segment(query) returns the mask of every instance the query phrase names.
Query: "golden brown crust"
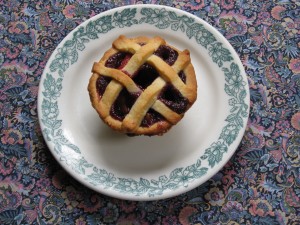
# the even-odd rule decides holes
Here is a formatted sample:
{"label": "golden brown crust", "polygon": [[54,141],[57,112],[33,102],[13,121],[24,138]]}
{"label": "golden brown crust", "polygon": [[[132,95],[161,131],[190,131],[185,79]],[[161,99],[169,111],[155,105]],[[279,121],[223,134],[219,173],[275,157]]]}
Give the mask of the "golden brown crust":
{"label": "golden brown crust", "polygon": [[[194,68],[191,62],[189,50],[180,51],[172,46],[168,45],[179,54],[176,61],[171,67],[159,57],[153,54],[158,49],[160,45],[167,45],[164,39],[160,37],[149,38],[142,36],[134,38],[127,38],[122,35],[112,43],[112,48],[105,52],[99,63],[94,63],[92,70],[93,73],[89,81],[88,89],[92,105],[105,123],[113,129],[117,131],[134,135],[161,135],[169,130],[175,124],[182,119],[184,113],[180,114],[176,113],[163,103],[158,97],[165,85],[168,83],[172,84],[189,102],[186,111],[190,108],[197,98],[197,85]],[[113,118],[110,114],[110,109],[124,87],[129,93],[139,93],[139,96],[131,108],[129,112],[122,121]],[[154,80],[152,84],[143,91],[135,84],[131,77],[144,63],[148,63],[156,69],[160,76]],[[121,70],[106,67],[105,63],[111,56],[120,51],[123,52],[129,52],[133,55],[125,66]],[[154,110],[163,116],[165,120],[157,122],[148,127],[141,126],[142,120],[150,108]],[[97,79],[101,76],[110,77],[111,79],[102,96],[98,94],[96,85]],[[178,74],[182,70],[186,77],[186,82],[182,81]]]}

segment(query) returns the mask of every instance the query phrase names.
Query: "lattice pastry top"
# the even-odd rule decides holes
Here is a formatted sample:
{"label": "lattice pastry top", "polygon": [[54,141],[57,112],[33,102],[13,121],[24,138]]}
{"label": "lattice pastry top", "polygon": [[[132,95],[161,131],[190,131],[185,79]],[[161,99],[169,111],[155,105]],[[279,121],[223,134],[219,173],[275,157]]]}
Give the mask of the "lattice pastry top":
{"label": "lattice pastry top", "polygon": [[127,38],[122,35],[113,42],[112,48],[105,52],[100,61],[94,64],[92,70],[93,74],[90,79],[88,88],[92,104],[104,122],[115,130],[132,135],[161,135],[167,131],[182,118],[184,114],[191,106],[195,102],[197,95],[197,86],[194,69],[190,59],[190,55],[188,50],[180,51],[169,45],[160,37],[149,38],[145,37]]}

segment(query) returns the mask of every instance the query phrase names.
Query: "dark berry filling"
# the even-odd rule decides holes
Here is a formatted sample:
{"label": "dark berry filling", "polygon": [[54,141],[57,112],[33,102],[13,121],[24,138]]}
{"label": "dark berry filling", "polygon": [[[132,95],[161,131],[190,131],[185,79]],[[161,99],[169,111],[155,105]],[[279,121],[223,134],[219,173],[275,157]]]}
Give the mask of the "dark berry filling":
{"label": "dark berry filling", "polygon": [[127,63],[129,59],[130,59],[132,55],[131,53],[123,52],[118,52],[109,57],[110,58],[106,61],[105,66],[111,68],[120,69],[124,67]]}
{"label": "dark berry filling", "polygon": [[111,80],[111,78],[109,77],[101,76],[97,79],[96,83],[96,87],[97,93],[100,95],[98,96],[102,96],[105,91],[106,88]]}
{"label": "dark berry filling", "polygon": [[164,117],[160,114],[154,110],[153,109],[149,109],[141,123],[141,126],[144,127],[149,127],[154,124],[160,121],[163,121],[164,119]]}
{"label": "dark berry filling", "polygon": [[178,74],[181,79],[185,84],[186,82],[186,76],[184,72],[182,71],[181,70]]}
{"label": "dark berry filling", "polygon": [[[139,97],[140,93],[129,93],[125,87],[119,94],[116,100],[113,104],[110,110],[110,115],[117,120],[122,121],[129,112],[138,97]],[[180,114],[185,112],[189,103],[187,99],[181,95],[181,93],[171,85],[167,84],[163,89],[159,97],[159,99],[171,109],[177,113]],[[155,68],[149,64],[145,63],[140,68],[133,76],[134,82],[143,90],[147,88],[159,75],[159,74]],[[123,52],[120,52],[113,55],[106,61],[105,66],[111,68],[122,69],[126,65],[128,61],[132,56],[132,54]],[[178,52],[167,46],[163,45],[164,46],[160,46],[154,54],[158,56],[164,60],[168,64],[172,66],[177,59]],[[141,123],[141,127],[149,127],[154,124],[160,121],[165,121],[164,117],[153,109],[149,109]],[[111,78],[103,76],[100,76],[96,82],[96,86],[98,94],[102,96],[107,86],[111,80]],[[184,72],[180,71],[178,75],[185,84],[186,81],[186,76]],[[138,43],[143,47],[144,43]]]}
{"label": "dark berry filling", "polygon": [[182,95],[179,91],[172,86],[173,85],[167,84],[163,89],[159,97],[159,101],[160,100],[171,109],[175,112],[179,114],[184,113],[186,110],[189,103],[188,99],[187,99],[184,97]]}
{"label": "dark berry filling", "polygon": [[125,87],[119,94],[119,95],[116,100],[113,104],[110,111],[110,115],[114,118],[118,120],[122,121],[129,112],[132,106],[135,102],[139,95],[138,93],[129,93]]}
{"label": "dark berry filling", "polygon": [[145,89],[159,76],[159,74],[154,67],[149,64],[145,63],[140,68],[133,76],[133,79],[136,84],[142,89],[144,90]]}
{"label": "dark berry filling", "polygon": [[[111,68],[116,68],[120,69],[124,67],[132,56],[132,54],[123,52],[119,52],[109,57],[110,58],[106,61],[105,66]],[[104,93],[106,88],[111,80],[111,78],[103,76],[100,75],[96,82],[96,88],[99,95],[102,96]]]}
{"label": "dark berry filling", "polygon": [[168,64],[171,65],[173,65],[177,59],[178,55],[178,52],[168,46],[164,45],[162,45],[153,53],[158,56]]}

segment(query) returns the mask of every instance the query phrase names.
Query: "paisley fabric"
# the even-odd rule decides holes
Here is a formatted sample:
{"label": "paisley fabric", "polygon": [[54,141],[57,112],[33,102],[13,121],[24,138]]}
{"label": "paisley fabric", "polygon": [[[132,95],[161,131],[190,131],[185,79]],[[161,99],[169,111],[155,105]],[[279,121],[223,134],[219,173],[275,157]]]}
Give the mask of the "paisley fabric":
{"label": "paisley fabric", "polygon": [[[150,0],[146,1],[54,0],[37,1],[21,0],[0,1],[0,125],[0,224],[71,224],[82,225],[105,224],[246,224],[300,224],[300,56],[300,4],[298,0],[263,1],[259,0],[204,0],[162,1]],[[204,184],[185,194],[167,200],[144,202],[125,201],[105,196],[88,189],[71,177],[59,166],[50,153],[42,136],[37,115],[37,99],[39,80],[49,57],[59,42],[75,27],[94,15],[119,6],[139,3],[148,3],[166,5],[187,11],[203,19],[218,29],[230,42],[240,57],[247,73],[251,96],[250,115],[247,128],[242,141],[234,156],[221,171]]]}

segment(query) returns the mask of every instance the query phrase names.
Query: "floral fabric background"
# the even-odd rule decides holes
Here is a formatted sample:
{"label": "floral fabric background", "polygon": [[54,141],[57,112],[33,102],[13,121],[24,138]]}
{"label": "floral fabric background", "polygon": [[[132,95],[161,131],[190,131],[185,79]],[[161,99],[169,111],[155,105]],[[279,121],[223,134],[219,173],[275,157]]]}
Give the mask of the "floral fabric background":
{"label": "floral fabric background", "polygon": [[[300,4],[298,0],[265,1],[261,0],[224,0],[142,1],[58,0],[32,1],[0,0],[0,131],[0,224],[71,224],[82,225],[105,224],[266,224],[300,224],[300,56]],[[187,11],[203,19],[218,29],[229,41],[240,56],[248,77],[251,95],[250,116],[244,137],[234,156],[220,172],[200,187],[180,196],[161,201],[139,202],[119,200],[96,193],[78,183],[61,168],[51,155],[43,139],[37,117],[37,97],[39,81],[46,63],[58,43],[72,30],[82,22],[99,13],[118,6],[139,3],[148,3],[166,5]]]}

